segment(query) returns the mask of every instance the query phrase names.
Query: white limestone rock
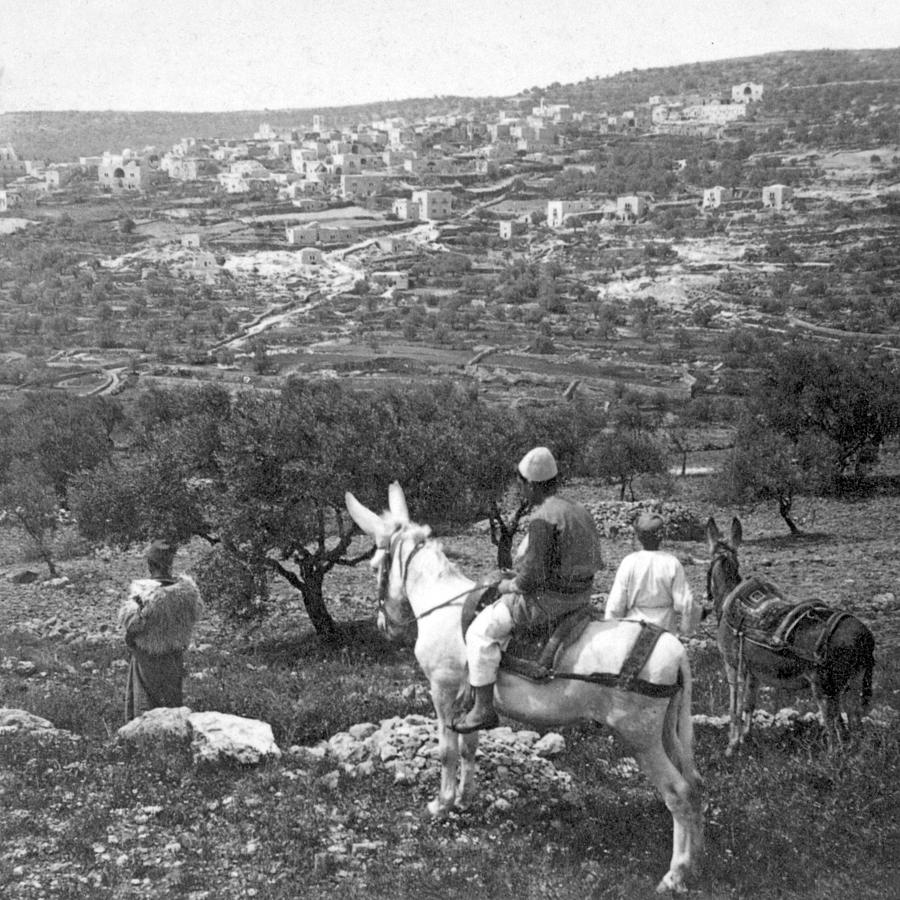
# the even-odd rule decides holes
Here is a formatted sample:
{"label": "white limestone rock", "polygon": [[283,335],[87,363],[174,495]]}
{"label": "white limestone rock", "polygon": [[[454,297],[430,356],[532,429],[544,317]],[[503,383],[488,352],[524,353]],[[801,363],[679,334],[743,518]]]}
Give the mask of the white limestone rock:
{"label": "white limestone rock", "polygon": [[213,711],[192,713],[188,718],[192,731],[191,750],[195,763],[217,763],[228,760],[248,765],[258,764],[268,759],[279,759],[282,754],[275,741],[270,724],[261,721]]}
{"label": "white limestone rock", "polygon": [[53,723],[43,718],[21,709],[2,707],[0,711],[0,728],[8,730],[37,731],[54,729]]}
{"label": "white limestone rock", "polygon": [[118,729],[117,736],[120,740],[136,742],[148,741],[152,742],[167,739],[181,740],[187,743],[191,737],[191,728],[189,718],[192,713],[191,709],[185,706],[179,707],[160,707],[149,710]]}

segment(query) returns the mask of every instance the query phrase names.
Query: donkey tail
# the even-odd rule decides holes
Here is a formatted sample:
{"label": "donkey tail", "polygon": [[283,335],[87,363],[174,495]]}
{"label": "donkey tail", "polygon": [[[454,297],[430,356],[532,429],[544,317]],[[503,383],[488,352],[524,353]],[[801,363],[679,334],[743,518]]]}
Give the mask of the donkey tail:
{"label": "donkey tail", "polygon": [[861,684],[860,697],[861,709],[863,715],[867,714],[870,708],[873,691],[872,687],[873,681],[873,673],[875,665],[874,646],[874,638],[869,634],[870,639],[867,656],[863,666],[863,674]]}

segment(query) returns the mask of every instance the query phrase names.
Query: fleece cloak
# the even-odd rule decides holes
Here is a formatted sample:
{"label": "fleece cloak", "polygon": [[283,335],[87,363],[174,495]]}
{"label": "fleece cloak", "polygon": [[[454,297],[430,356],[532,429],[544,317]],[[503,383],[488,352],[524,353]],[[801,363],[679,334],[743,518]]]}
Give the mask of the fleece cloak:
{"label": "fleece cloak", "polygon": [[190,576],[181,575],[175,580],[140,579],[132,582],[128,597],[119,610],[119,623],[125,632],[125,641],[132,652],[126,688],[126,719],[130,720],[155,707],[169,707],[183,705],[182,686],[184,674],[184,652],[190,642],[192,630],[202,611],[202,602],[196,584]]}

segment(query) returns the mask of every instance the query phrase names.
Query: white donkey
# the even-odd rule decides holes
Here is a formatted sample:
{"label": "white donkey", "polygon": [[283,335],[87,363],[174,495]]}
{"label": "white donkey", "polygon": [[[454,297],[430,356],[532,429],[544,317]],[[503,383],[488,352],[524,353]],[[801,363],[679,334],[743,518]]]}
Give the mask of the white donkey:
{"label": "white donkey", "polygon": [[[500,669],[495,690],[495,703],[501,714],[536,727],[563,726],[584,720],[605,723],[624,741],[651,782],[656,786],[673,817],[673,851],[669,869],[656,890],[684,891],[687,874],[697,869],[702,852],[703,828],[701,781],[694,764],[691,713],[691,672],[684,647],[674,635],[663,633],[631,688],[616,684],[616,679],[640,631],[640,623],[629,621],[599,621],[589,624],[580,638],[564,652],[553,678],[539,683]],[[389,511],[380,516],[365,507],[349,492],[345,495],[347,510],[357,525],[376,542],[372,563],[379,585],[378,626],[393,640],[417,625],[415,655],[429,682],[438,723],[441,782],[438,796],[427,805],[430,813],[438,817],[456,805],[466,805],[474,794],[475,758],[478,734],[458,735],[451,727],[454,703],[467,686],[466,652],[460,623],[465,594],[478,586],[447,559],[439,542],[430,537],[430,527],[411,524],[402,488],[395,482],[389,486]]]}

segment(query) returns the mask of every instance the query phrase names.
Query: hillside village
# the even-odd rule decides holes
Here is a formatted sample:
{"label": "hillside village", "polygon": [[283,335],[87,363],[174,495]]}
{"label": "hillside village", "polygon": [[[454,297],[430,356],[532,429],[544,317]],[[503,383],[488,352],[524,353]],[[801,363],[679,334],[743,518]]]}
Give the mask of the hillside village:
{"label": "hillside village", "polygon": [[[172,146],[117,150],[66,162],[20,159],[12,144],[0,147],[0,228],[40,238],[56,248],[52,270],[24,276],[13,252],[0,257],[0,313],[6,334],[0,377],[10,388],[54,382],[80,392],[122,391],[138,376],[210,378],[247,383],[303,372],[323,376],[416,375],[470,379],[496,398],[539,402],[576,392],[607,401],[622,386],[681,399],[730,383],[721,361],[721,334],[737,327],[840,329],[888,334],[896,325],[893,304],[872,319],[870,304],[858,311],[857,274],[839,261],[846,255],[875,255],[890,284],[896,262],[884,243],[895,230],[900,155],[896,144],[860,149],[811,145],[808,124],[788,119],[762,83],[746,81],[709,93],[658,94],[628,109],[599,111],[525,94],[417,120],[398,117],[361,122],[320,115],[287,128],[264,122],[244,140],[187,136]],[[857,247],[859,217],[879,219],[878,247]],[[838,262],[843,275],[824,287],[822,270]],[[884,303],[885,281],[868,292]],[[835,231],[835,215],[849,226]]]}

